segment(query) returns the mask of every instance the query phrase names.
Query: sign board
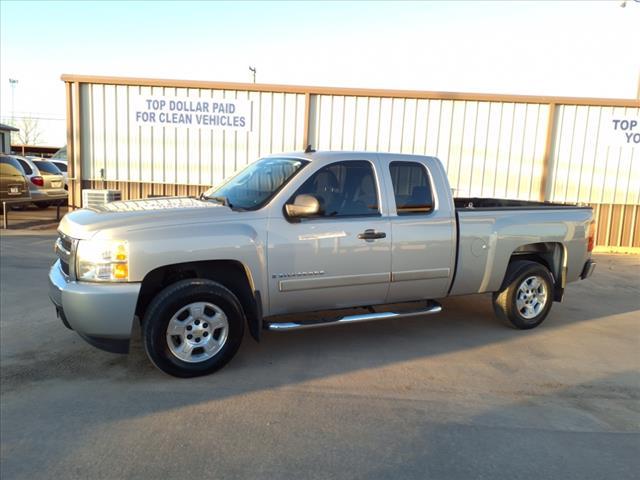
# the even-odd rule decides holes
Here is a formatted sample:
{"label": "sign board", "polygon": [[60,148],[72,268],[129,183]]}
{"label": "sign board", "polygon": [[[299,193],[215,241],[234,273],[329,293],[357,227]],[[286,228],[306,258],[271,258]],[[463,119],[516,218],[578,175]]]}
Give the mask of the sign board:
{"label": "sign board", "polygon": [[640,146],[640,117],[632,115],[614,115],[607,118],[603,118],[602,128],[606,137],[607,145],[615,147],[626,146],[636,147]]}
{"label": "sign board", "polygon": [[239,131],[251,131],[251,120],[252,102],[248,100],[236,99],[216,99],[169,95],[156,96],[144,94],[134,97],[130,114],[132,124],[151,126],[182,127],[204,129],[215,129]]}

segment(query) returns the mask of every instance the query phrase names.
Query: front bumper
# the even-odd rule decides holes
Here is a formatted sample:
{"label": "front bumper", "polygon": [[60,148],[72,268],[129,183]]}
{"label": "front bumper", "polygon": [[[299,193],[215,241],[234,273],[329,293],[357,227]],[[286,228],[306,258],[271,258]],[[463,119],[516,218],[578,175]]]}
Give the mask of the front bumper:
{"label": "front bumper", "polygon": [[56,308],[58,315],[66,326],[74,330],[89,343],[104,350],[121,353],[127,353],[135,314],[135,310],[141,286],[141,283],[120,283],[100,284],[84,282],[71,281],[63,274],[59,259],[51,268],[49,274],[49,296]]}
{"label": "front bumper", "polygon": [[580,278],[584,280],[592,275],[594,270],[595,270],[596,264],[597,263],[590,259],[585,262],[585,263],[582,271],[580,275]]}

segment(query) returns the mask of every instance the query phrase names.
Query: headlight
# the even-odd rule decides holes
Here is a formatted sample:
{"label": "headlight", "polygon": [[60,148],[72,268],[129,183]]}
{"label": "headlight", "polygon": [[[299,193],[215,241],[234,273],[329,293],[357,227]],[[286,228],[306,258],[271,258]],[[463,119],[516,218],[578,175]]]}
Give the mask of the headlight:
{"label": "headlight", "polygon": [[125,241],[97,241],[89,240],[79,242],[77,252],[77,267],[76,276],[78,280],[102,282],[124,282],[128,281],[129,275],[129,256],[128,243]]}

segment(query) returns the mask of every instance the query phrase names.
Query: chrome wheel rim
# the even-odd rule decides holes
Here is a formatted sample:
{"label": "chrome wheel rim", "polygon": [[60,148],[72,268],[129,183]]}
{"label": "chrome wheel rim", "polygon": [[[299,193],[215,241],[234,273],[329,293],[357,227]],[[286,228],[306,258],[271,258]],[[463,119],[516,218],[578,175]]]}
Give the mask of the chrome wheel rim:
{"label": "chrome wheel rim", "polygon": [[228,320],[224,312],[218,306],[208,302],[194,302],[180,308],[169,321],[166,332],[166,339],[170,352],[179,360],[190,363],[199,363],[210,359],[220,351],[226,342],[229,328]]}
{"label": "chrome wheel rim", "polygon": [[523,281],[518,288],[516,299],[516,307],[521,316],[526,319],[532,319],[539,315],[544,308],[548,297],[546,285],[543,279],[538,276],[530,276]]}

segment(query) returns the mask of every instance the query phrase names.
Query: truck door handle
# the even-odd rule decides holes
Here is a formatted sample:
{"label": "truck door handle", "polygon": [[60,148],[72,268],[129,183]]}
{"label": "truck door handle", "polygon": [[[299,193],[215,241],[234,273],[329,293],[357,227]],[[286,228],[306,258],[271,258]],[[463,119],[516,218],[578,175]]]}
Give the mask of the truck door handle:
{"label": "truck door handle", "polygon": [[373,240],[377,239],[386,238],[386,233],[382,232],[377,232],[373,229],[367,229],[362,233],[358,234],[358,238],[360,239],[367,240]]}

